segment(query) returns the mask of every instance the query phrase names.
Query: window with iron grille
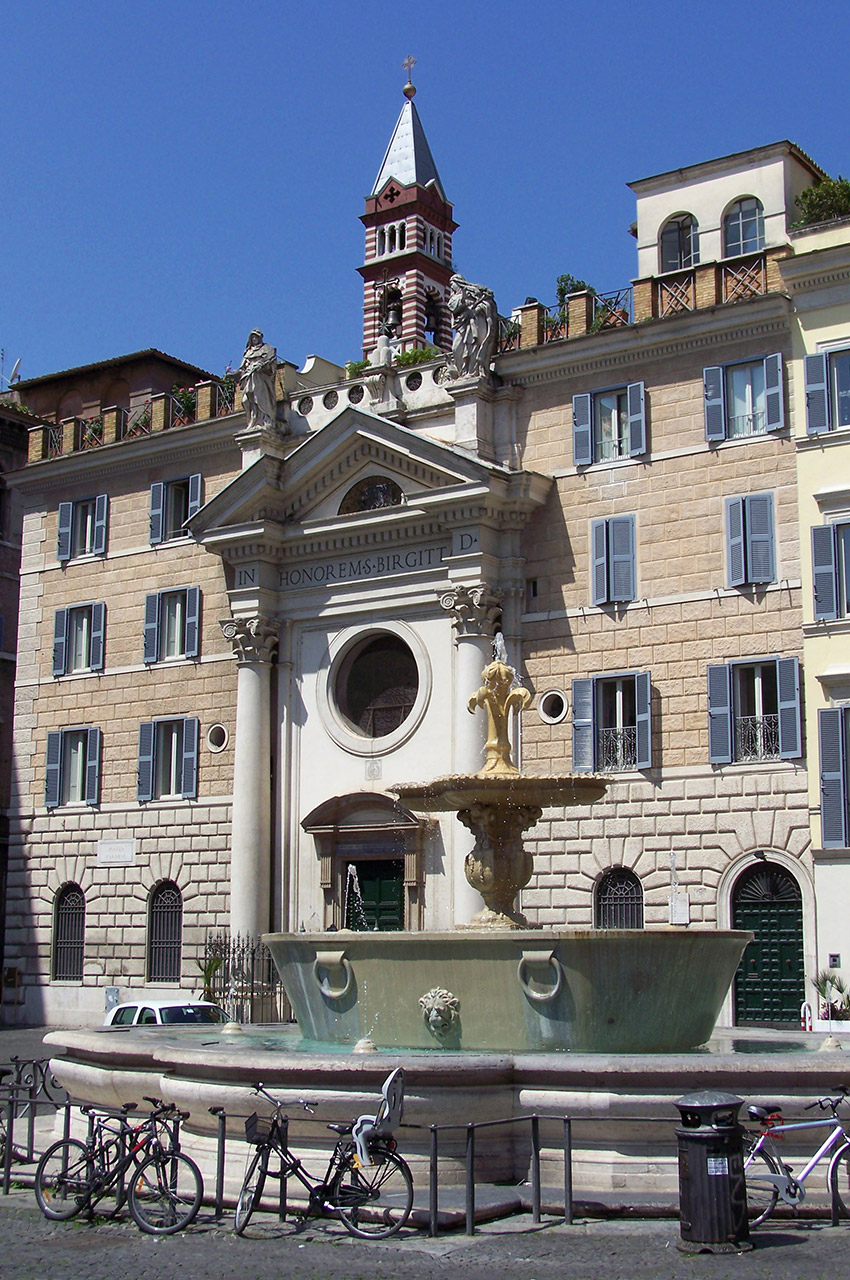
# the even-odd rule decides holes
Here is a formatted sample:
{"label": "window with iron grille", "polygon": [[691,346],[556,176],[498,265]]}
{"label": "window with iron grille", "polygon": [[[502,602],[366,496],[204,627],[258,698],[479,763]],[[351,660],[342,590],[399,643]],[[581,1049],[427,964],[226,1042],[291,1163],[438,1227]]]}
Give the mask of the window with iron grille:
{"label": "window with iron grille", "polygon": [[85,925],[85,900],[84,893],[77,884],[71,883],[62,887],[56,897],[54,913],[54,932],[52,976],[54,980],[82,982],[83,974]]}
{"label": "window with iron grille", "polygon": [[643,893],[639,879],[633,872],[625,868],[614,868],[604,874],[597,885],[595,907],[595,927],[602,929],[643,929]]}
{"label": "window with iron grille", "polygon": [[148,931],[148,981],[153,982],[179,982],[181,975],[182,927],[182,898],[179,888],[173,882],[165,881],[155,887],[150,897]]}

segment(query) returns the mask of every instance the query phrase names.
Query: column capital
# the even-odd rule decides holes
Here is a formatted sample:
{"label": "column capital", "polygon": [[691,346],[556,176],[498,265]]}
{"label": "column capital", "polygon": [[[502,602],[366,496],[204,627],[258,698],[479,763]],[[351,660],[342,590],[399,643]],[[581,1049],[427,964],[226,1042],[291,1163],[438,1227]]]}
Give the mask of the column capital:
{"label": "column capital", "polygon": [[466,637],[492,637],[502,611],[503,592],[486,584],[480,584],[475,586],[459,585],[442,594],[440,598],[440,606],[451,615],[457,638]]}
{"label": "column capital", "polygon": [[225,638],[232,646],[234,656],[238,664],[251,663],[271,663],[275,657],[279,636],[279,622],[262,614],[251,617],[220,620],[219,624]]}

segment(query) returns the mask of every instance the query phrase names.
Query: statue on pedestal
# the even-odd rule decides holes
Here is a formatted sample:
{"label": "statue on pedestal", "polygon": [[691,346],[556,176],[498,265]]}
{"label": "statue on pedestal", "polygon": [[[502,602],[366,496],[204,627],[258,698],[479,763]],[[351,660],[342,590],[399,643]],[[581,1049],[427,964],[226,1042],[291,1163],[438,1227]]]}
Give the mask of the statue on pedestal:
{"label": "statue on pedestal", "polygon": [[455,331],[452,347],[452,360],[448,374],[452,380],[488,376],[498,331],[498,318],[494,296],[489,288],[466,281],[461,275],[455,274],[450,279],[450,290],[447,304]]}
{"label": "statue on pedestal", "polygon": [[243,358],[237,374],[241,391],[242,405],[246,413],[246,424],[248,428],[262,428],[276,425],[277,403],[275,382],[277,367],[277,349],[264,341],[262,332],[256,328],[250,333]]}

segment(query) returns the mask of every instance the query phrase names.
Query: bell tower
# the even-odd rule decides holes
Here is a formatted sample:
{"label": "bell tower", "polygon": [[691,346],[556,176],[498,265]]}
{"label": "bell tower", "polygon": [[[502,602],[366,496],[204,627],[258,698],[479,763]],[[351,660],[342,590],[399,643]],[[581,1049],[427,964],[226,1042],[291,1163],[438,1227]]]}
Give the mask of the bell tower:
{"label": "bell tower", "polygon": [[364,265],[358,268],[364,282],[364,315],[363,348],[365,357],[375,348],[379,334],[385,332],[397,351],[432,345],[445,352],[451,349],[451,324],[446,302],[452,269],[452,234],[456,227],[413,99],[416,91],[410,79],[413,57],[404,62],[409,77],[403,91],[406,98],[361,220],[366,228]]}

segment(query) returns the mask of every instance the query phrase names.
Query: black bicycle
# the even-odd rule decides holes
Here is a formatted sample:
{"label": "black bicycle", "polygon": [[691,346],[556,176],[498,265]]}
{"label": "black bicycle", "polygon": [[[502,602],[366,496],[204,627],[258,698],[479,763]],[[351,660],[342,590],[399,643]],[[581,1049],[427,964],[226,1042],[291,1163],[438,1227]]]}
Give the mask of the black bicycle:
{"label": "black bicycle", "polygon": [[145,1098],[154,1108],[139,1125],[132,1125],[126,1116],[136,1105],[128,1104],[116,1112],[81,1108],[91,1121],[87,1142],[68,1138],[54,1143],[42,1156],[35,1174],[35,1197],[44,1215],[53,1220],[68,1220],[85,1209],[92,1215],[96,1206],[103,1212],[113,1216],[126,1202],[132,1217],[142,1231],[153,1234],[171,1234],[188,1226],[198,1213],[203,1193],[202,1175],[193,1161],[179,1151],[178,1123],[189,1115],[155,1098]]}
{"label": "black bicycle", "polygon": [[[308,1193],[305,1216],[337,1215],[351,1234],[361,1238],[387,1238],[403,1228],[413,1207],[413,1184],[409,1166],[397,1152],[393,1131],[401,1119],[403,1108],[403,1070],[397,1067],[384,1082],[381,1102],[375,1116],[362,1116],[348,1124],[328,1124],[328,1128],[339,1135],[322,1180],[313,1180],[287,1142],[288,1118],[284,1113],[285,1101],[277,1099],[259,1083],[254,1089],[274,1106],[271,1117],[249,1116],[245,1123],[246,1139],[255,1149],[248,1154],[246,1170],[235,1213],[235,1232],[241,1237],[260,1202],[273,1152],[279,1159],[279,1167],[271,1173],[274,1178],[296,1177]],[[312,1115],[315,1105],[299,1099],[296,1104]]]}

